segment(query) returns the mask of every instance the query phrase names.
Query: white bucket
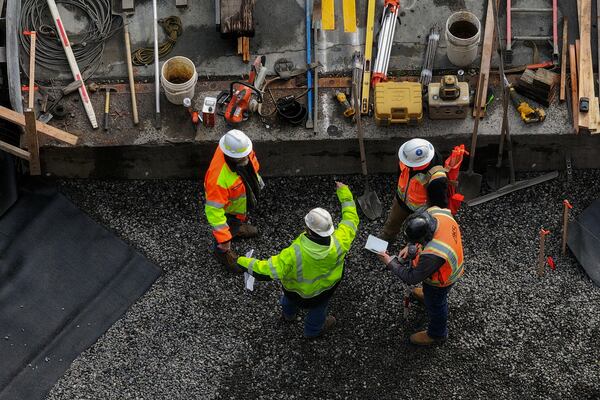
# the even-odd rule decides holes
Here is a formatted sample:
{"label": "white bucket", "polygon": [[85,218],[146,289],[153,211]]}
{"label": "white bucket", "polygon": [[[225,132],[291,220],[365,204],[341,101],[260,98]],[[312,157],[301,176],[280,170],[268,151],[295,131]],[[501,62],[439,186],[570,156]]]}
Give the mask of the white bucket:
{"label": "white bucket", "polygon": [[481,33],[481,24],[478,18],[472,13],[465,11],[461,11],[453,14],[448,18],[445,31],[447,46],[447,55],[452,64],[459,67],[464,67],[468,66],[475,60],[477,56]]}
{"label": "white bucket", "polygon": [[161,84],[165,91],[165,95],[170,102],[177,105],[182,105],[185,98],[193,98],[198,77],[195,65],[190,59],[181,56],[177,56],[169,59],[163,63],[161,70]]}

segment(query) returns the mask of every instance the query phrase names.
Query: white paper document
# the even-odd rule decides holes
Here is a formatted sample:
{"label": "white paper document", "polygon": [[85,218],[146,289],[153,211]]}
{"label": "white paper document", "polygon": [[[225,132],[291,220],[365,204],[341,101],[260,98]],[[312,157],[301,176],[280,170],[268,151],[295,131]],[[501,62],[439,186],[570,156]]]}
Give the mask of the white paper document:
{"label": "white paper document", "polygon": [[244,276],[245,288],[246,290],[253,291],[254,287],[255,278],[247,272],[244,272]]}
{"label": "white paper document", "polygon": [[388,242],[378,238],[372,235],[369,235],[368,239],[365,245],[365,249],[377,254],[386,251],[388,246]]}

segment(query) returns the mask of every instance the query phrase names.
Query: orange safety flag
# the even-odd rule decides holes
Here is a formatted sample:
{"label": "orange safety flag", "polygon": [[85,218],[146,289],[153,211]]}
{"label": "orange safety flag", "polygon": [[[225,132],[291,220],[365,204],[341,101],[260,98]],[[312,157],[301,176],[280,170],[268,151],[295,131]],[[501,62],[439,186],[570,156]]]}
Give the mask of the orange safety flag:
{"label": "orange safety flag", "polygon": [[447,171],[449,203],[448,207],[454,215],[457,213],[464,199],[463,195],[457,192],[458,180],[460,168],[465,154],[469,154],[465,148],[464,143],[459,146],[455,146],[450,156],[446,160],[444,166]]}

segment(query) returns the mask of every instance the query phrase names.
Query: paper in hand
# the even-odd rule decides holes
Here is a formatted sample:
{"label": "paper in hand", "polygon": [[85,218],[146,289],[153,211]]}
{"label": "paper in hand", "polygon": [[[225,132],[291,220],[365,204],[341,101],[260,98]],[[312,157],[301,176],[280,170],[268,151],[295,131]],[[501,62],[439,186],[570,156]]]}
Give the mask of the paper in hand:
{"label": "paper in hand", "polygon": [[386,251],[388,246],[388,242],[378,238],[372,235],[369,235],[368,239],[365,245],[365,249],[366,249],[374,253],[378,254]]}
{"label": "paper in hand", "polygon": [[254,286],[255,278],[247,272],[244,272],[244,276],[245,288],[246,290],[253,291]]}

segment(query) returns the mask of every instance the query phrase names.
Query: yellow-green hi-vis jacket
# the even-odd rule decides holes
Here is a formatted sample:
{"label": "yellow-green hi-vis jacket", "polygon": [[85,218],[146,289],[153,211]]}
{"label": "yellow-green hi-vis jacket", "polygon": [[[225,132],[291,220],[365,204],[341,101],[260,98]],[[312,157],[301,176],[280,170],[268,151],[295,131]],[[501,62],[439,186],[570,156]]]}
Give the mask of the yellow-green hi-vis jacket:
{"label": "yellow-green hi-vis jacket", "polygon": [[277,255],[271,257],[266,260],[244,257],[238,257],[238,264],[247,269],[250,273],[255,272],[279,280],[287,291],[294,292],[305,299],[312,298],[331,288],[342,278],[345,258],[356,235],[359,220],[353,196],[348,187],[343,187],[337,190],[337,195],[342,207],[342,220],[332,235],[330,245],[321,245],[312,241],[303,233],[293,241],[291,245],[283,250]]}

